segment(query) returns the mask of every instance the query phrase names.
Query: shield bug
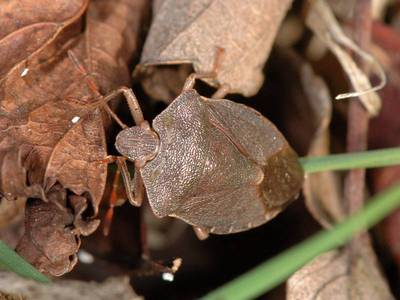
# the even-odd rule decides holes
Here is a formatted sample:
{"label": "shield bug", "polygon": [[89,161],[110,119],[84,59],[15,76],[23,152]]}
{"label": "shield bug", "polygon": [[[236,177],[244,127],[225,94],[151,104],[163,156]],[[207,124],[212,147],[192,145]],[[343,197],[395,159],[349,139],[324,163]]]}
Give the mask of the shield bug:
{"label": "shield bug", "polygon": [[[298,161],[297,155],[277,128],[257,111],[247,106],[228,100],[202,97],[193,88],[195,79],[203,76],[194,74],[189,77],[181,94],[162,112],[153,121],[151,126],[144,118],[137,100],[131,89],[120,88],[98,102],[104,104],[120,93],[124,95],[136,125],[128,128],[116,116],[112,115],[123,128],[116,137],[115,147],[123,156],[109,157],[109,161],[115,161],[119,167],[127,193],[128,199],[133,205],[140,206],[146,193],[153,212],[159,217],[169,216],[179,218],[194,226],[196,234],[201,238],[207,237],[209,232],[217,234],[226,234],[244,231],[263,224],[277,215],[300,191],[303,180],[303,171]],[[135,173],[132,181],[125,160],[133,161],[135,168]]]}
{"label": "shield bug", "polygon": [[129,174],[123,160],[119,161],[131,202],[136,205],[140,205],[145,191],[152,210],[159,217],[170,216],[179,218],[192,225],[200,238],[205,238],[208,233],[225,234],[243,231],[261,225],[275,216],[298,194],[303,182],[303,173],[296,154],[276,127],[258,112],[244,105],[222,99],[210,99],[201,96],[188,84],[181,94],[162,112],[152,121],[152,129],[137,110],[138,104],[132,93],[126,99],[133,102],[130,107],[135,108],[134,115],[137,126],[124,129],[117,135],[115,146],[122,155],[135,164],[135,197],[131,192]]}

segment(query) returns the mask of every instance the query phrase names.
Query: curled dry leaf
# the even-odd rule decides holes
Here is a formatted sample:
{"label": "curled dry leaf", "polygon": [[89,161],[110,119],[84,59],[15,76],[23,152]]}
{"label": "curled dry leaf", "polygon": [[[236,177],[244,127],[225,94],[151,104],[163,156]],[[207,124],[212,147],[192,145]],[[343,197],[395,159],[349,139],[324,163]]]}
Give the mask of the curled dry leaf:
{"label": "curled dry leaf", "polygon": [[39,283],[31,280],[21,278],[14,274],[2,271],[0,274],[0,298],[2,294],[14,296],[16,298],[4,298],[7,299],[32,299],[51,300],[55,299],[62,300],[78,299],[83,300],[90,300],[94,299],[101,300],[117,299],[122,300],[142,300],[143,298],[137,295],[130,285],[128,277],[112,277],[100,283],[94,282],[89,282],[73,280],[59,280],[52,283],[51,285]]}
{"label": "curled dry leaf", "polygon": [[28,186],[26,182],[26,170],[22,165],[20,154],[20,151],[16,148],[11,148],[11,149],[0,152],[0,190],[2,194],[0,201],[0,239],[11,247],[15,247],[23,234],[23,223],[24,209],[27,197],[34,197],[45,198],[43,189],[40,185],[36,184]]}
{"label": "curled dry leaf", "polygon": [[18,245],[16,251],[42,272],[58,276],[70,271],[77,262],[77,253],[80,243],[72,228],[74,218],[71,212],[62,208],[65,204],[66,198],[66,194],[59,185],[49,196],[52,201],[47,203],[37,199],[28,200],[25,215],[25,233]]}
{"label": "curled dry leaf", "polygon": [[24,197],[19,197],[16,199],[10,200],[4,197],[0,199],[0,240],[2,241],[10,247],[14,249],[23,235],[24,229],[23,223],[24,221],[24,211],[26,200]]}
{"label": "curled dry leaf", "polygon": [[[217,88],[224,86],[228,88],[230,92],[250,96],[257,93],[263,82],[262,70],[281,22],[287,11],[292,1],[286,0],[225,1],[221,0],[166,0],[156,3],[156,13],[142,53],[140,71],[147,72],[144,76],[146,90],[152,95],[159,99],[169,94],[165,92],[155,94],[151,93],[151,76],[159,76],[153,67],[160,65],[183,64],[193,64],[194,70],[198,73],[207,73],[212,71],[218,48],[225,49],[217,69],[215,78],[206,81]],[[171,101],[171,98],[162,100]],[[167,90],[172,88],[166,86]]]}
{"label": "curled dry leaf", "polygon": [[16,199],[10,200],[5,197],[1,197],[3,198],[0,198],[0,239],[3,240],[3,238],[1,230],[9,225],[17,219],[19,219],[20,215],[23,214],[25,205],[25,198],[19,197]]}
{"label": "curled dry leaf", "polygon": [[[82,210],[90,204],[88,219],[95,216],[106,185],[107,165],[100,162],[107,154],[104,127],[108,124],[99,108],[95,109],[88,106],[98,95],[88,88],[83,76],[77,69],[67,55],[67,50],[71,49],[93,77],[101,93],[106,93],[121,85],[128,85],[130,76],[127,65],[137,46],[139,24],[143,19],[147,1],[113,1],[98,0],[91,3],[84,19],[78,19],[83,16],[84,10],[76,10],[72,18],[78,21],[65,28],[52,41],[32,55],[25,54],[24,66],[16,66],[1,78],[0,87],[0,151],[5,153],[16,148],[20,150],[22,164],[27,173],[27,178],[14,188],[16,193],[22,193],[26,188],[23,183],[28,182],[29,186],[43,186],[47,194],[52,193],[54,188],[62,187],[64,193],[73,194],[86,199],[89,203],[82,203],[83,198],[69,198],[57,206],[67,205],[72,207],[72,211],[68,211],[68,222],[63,214],[49,223],[40,223],[47,228],[46,235],[36,229],[35,218],[28,217],[34,213],[30,208],[27,212],[26,232],[18,249],[28,260],[41,269],[55,275],[60,275],[71,269],[76,260],[70,258],[76,252],[79,245],[77,239],[80,234],[89,234],[99,222],[84,226],[81,220]],[[27,33],[18,30],[8,34],[5,38],[12,38],[15,44]],[[56,243],[58,238],[65,248],[66,253],[55,252],[52,243]],[[47,214],[57,213],[51,203],[35,204],[39,206],[43,205]],[[12,59],[13,53],[0,57],[0,64]],[[18,15],[19,10],[13,9],[15,20],[24,20],[25,15]],[[47,1],[39,1],[38,11],[47,6]],[[67,6],[70,1],[56,1]],[[8,10],[2,9],[0,13],[7,15]],[[42,16],[34,11],[30,16]],[[12,41],[7,44],[2,44],[0,39],[0,46],[7,47]],[[65,226],[72,227],[62,234]],[[82,21],[86,23],[82,32]],[[30,21],[40,22],[41,18]],[[29,197],[38,197],[30,193]]]}
{"label": "curled dry leaf", "polygon": [[[306,19],[307,26],[321,39],[337,58],[344,70],[348,76],[355,91],[354,93],[347,93],[336,96],[336,99],[341,99],[353,97],[359,97],[364,106],[371,116],[377,116],[381,107],[381,101],[376,91],[382,88],[386,83],[386,76],[381,66],[372,56],[361,49],[349,38],[344,34],[332,11],[325,0],[309,0],[310,6]],[[350,49],[367,63],[370,68],[378,75],[381,83],[376,86],[372,87],[368,78],[364,73],[357,65],[350,55],[347,53],[345,48]]]}
{"label": "curled dry leaf", "polygon": [[28,196],[44,197],[44,192],[40,185],[27,186],[26,181],[26,171],[21,162],[20,152],[17,148],[0,152],[0,190],[2,194],[0,198],[0,239],[12,247],[15,247],[23,233],[23,219],[25,203]]}
{"label": "curled dry leaf", "polygon": [[99,226],[100,220],[92,220],[89,222],[84,218],[82,214],[86,211],[88,204],[87,205],[87,200],[86,198],[82,196],[73,195],[69,197],[70,202],[74,212],[74,219],[73,224],[76,229],[79,233],[80,234],[84,236],[87,236],[93,233],[97,228]]}
{"label": "curled dry leaf", "polygon": [[[331,119],[332,109],[332,104],[328,89],[324,81],[314,73],[311,67],[307,64],[303,63],[300,69],[300,79],[306,98],[307,104],[303,103],[300,105],[307,105],[310,109],[311,117],[314,121],[315,131],[308,149],[307,156],[313,156],[326,155],[330,153],[330,146],[329,127]],[[322,172],[317,174],[308,174],[303,185],[303,191],[305,198],[307,207],[313,215],[323,226],[328,227],[337,221],[345,218],[345,209],[341,200],[339,180],[338,175],[333,172]]]}
{"label": "curled dry leaf", "polygon": [[[287,287],[287,300],[323,300],[327,299],[344,300],[373,300],[378,299],[387,300],[394,299],[390,293],[387,285],[379,272],[375,260],[371,260],[370,248],[358,248],[358,255],[350,254],[351,249],[347,248],[339,250],[332,250],[318,257],[297,272],[288,280]],[[349,263],[353,265],[353,268],[349,269]],[[351,256],[355,259],[353,261],[349,260]]]}
{"label": "curled dry leaf", "polygon": [[[69,196],[63,187],[59,184],[52,187],[48,194],[48,203],[44,202],[39,199],[29,199],[27,205],[25,215],[25,233],[18,245],[16,250],[41,271],[57,276],[69,272],[73,268],[77,261],[76,254],[80,245],[80,240],[78,236],[91,234],[98,226],[100,220],[82,220],[82,213],[88,204],[84,197],[74,195]],[[70,200],[73,210],[65,207]]]}
{"label": "curled dry leaf", "polygon": [[[274,110],[280,112],[279,117],[283,124],[281,125],[287,138],[302,155],[316,156],[329,154],[330,148],[329,126],[331,121],[332,103],[327,86],[323,79],[316,74],[308,63],[291,49],[278,48],[272,53],[270,68],[274,74],[275,80],[281,84],[278,88],[279,96],[278,109]],[[340,193],[341,188],[336,174],[332,172],[321,172],[317,174],[306,174],[303,186],[303,192],[308,210],[322,224],[327,227],[344,217],[345,213]],[[291,82],[290,87],[285,83]],[[285,68],[281,69],[283,64]],[[274,93],[272,97],[276,97]]]}
{"label": "curled dry leaf", "polygon": [[25,168],[22,164],[21,153],[18,148],[11,148],[0,152],[0,191],[2,192],[2,196],[8,200],[11,200],[19,197],[20,198],[34,197],[38,198],[45,199],[44,190],[39,184],[27,185],[26,180],[27,176],[27,172]]}

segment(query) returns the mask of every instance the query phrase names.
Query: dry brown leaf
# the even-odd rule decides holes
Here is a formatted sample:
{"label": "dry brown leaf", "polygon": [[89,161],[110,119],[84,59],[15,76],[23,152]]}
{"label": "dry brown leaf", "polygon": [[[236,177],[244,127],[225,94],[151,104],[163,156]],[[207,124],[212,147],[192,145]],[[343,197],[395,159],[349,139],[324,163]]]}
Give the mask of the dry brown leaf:
{"label": "dry brown leaf", "polygon": [[[37,199],[30,199],[27,204],[25,214],[25,233],[18,245],[16,250],[30,262],[36,266],[39,270],[56,276],[61,275],[71,270],[77,262],[77,258],[76,254],[80,245],[80,241],[79,236],[91,234],[98,226],[100,220],[83,220],[81,215],[87,204],[86,198],[78,196],[71,196],[67,199],[67,192],[59,185],[55,185],[48,193],[49,200],[47,203]],[[71,201],[73,209],[66,208],[67,201]]]}
{"label": "dry brown leaf", "polygon": [[[35,218],[28,218],[33,212],[27,209],[26,233],[19,246],[19,252],[40,269],[55,275],[60,275],[71,269],[76,261],[74,256],[79,245],[79,234],[89,234],[99,222],[87,224],[81,220],[82,210],[90,204],[92,214],[85,217],[95,217],[106,183],[107,165],[101,162],[107,154],[104,128],[106,124],[104,116],[99,109],[94,110],[86,104],[97,100],[95,95],[88,87],[84,79],[67,55],[67,50],[71,49],[93,77],[101,93],[106,93],[121,85],[129,84],[130,75],[127,65],[137,47],[139,25],[142,21],[147,2],[143,0],[131,1],[113,1],[100,0],[92,2],[87,12],[83,32],[81,20],[64,29],[54,40],[32,56],[25,55],[24,65],[15,67],[3,77],[0,87],[0,151],[5,153],[16,148],[20,150],[22,162],[28,177],[24,182],[28,182],[29,186],[43,185],[47,193],[54,193],[53,188],[62,189],[64,203],[58,205],[72,206],[68,220],[61,216],[50,223],[45,223],[44,233],[36,229]],[[65,248],[66,253],[54,249],[53,245],[58,240]],[[24,35],[19,31],[11,33],[15,42]],[[82,197],[75,204],[72,194],[85,197],[87,203],[82,203]],[[49,214],[53,213],[51,204],[42,203]],[[12,52],[0,59],[1,63],[11,59]],[[75,19],[82,16],[83,10],[74,14]],[[25,186],[21,184],[16,190],[24,190]],[[43,1],[39,7],[46,6],[47,1]],[[0,10],[0,13],[7,14],[8,10]],[[68,230],[61,232],[68,223]],[[70,1],[64,1],[65,6]],[[14,18],[19,19],[18,13]],[[77,118],[82,120],[76,123]]]}
{"label": "dry brown leaf", "polygon": [[27,171],[22,165],[21,153],[18,148],[11,148],[4,151],[0,152],[0,190],[3,196],[9,200],[17,198],[21,198],[34,197],[38,198],[45,199],[44,190],[39,184],[27,185],[26,181],[27,175]]}
{"label": "dry brown leaf", "polygon": [[100,220],[96,219],[89,222],[84,218],[83,214],[86,210],[88,206],[87,200],[86,198],[82,196],[73,195],[69,197],[69,200],[73,209],[74,215],[74,219],[73,224],[76,229],[75,233],[76,232],[78,231],[80,235],[87,236],[91,234],[96,230],[100,223]]}
{"label": "dry brown leaf", "polygon": [[[310,108],[311,116],[314,122],[315,128],[314,135],[309,146],[307,156],[315,156],[326,155],[330,153],[330,146],[329,127],[331,119],[332,109],[332,102],[328,88],[323,80],[315,74],[310,66],[304,63],[301,67],[300,72],[300,78],[306,97],[307,104]],[[340,187],[338,175],[333,172],[320,172],[319,174],[307,174],[303,187],[303,191],[305,198],[307,207],[312,214],[323,226],[328,227],[340,220],[345,219],[345,210],[341,200]]]}
{"label": "dry brown leaf", "polygon": [[17,0],[13,1],[0,1],[0,8],[0,82],[7,73],[11,70],[19,67],[27,58],[45,48],[64,28],[77,20],[84,12],[88,4],[88,0],[73,0],[69,1],[61,0],[43,0],[39,1],[25,0]]}
{"label": "dry brown leaf", "polygon": [[10,247],[14,249],[23,235],[24,231],[24,225],[23,227],[24,219],[24,211],[26,200],[24,197],[19,197],[16,199],[10,200],[4,197],[0,199],[0,240],[2,241]]}
{"label": "dry brown leaf", "polygon": [[[93,76],[102,93],[107,93],[122,85],[129,85],[129,71],[127,65],[137,47],[138,35],[138,29],[143,16],[143,10],[146,5],[146,1],[140,0],[131,3],[123,0],[112,2],[101,0],[92,3],[89,7],[86,18],[86,31],[78,38],[73,50],[77,56]],[[92,205],[95,215],[105,187],[107,166],[100,162],[107,155],[104,128],[104,121],[99,110],[92,113],[78,104],[78,111],[66,108],[62,112],[69,111],[68,115],[61,117],[65,123],[64,128],[69,129],[57,142],[51,154],[45,175],[46,188],[50,187],[49,182],[59,181],[63,186],[72,190],[75,194],[80,195],[89,192],[93,201]],[[68,88],[70,92],[63,96],[64,103],[74,99],[81,101],[95,101],[95,95],[88,90],[83,77],[78,75],[69,58],[65,57],[60,71],[64,72],[68,70],[77,76]],[[77,116],[86,119],[74,125],[73,120]]]}
{"label": "dry brown leaf", "polygon": [[29,299],[51,300],[55,299],[60,300],[69,300],[73,299],[86,300],[111,300],[115,299],[124,300],[143,300],[143,298],[137,295],[130,285],[128,277],[111,277],[104,281],[99,283],[95,282],[89,282],[73,280],[58,280],[49,285],[40,283],[30,280],[21,278],[14,274],[2,271],[0,274],[0,300],[2,294],[12,295],[16,298],[6,298],[9,299]]}
{"label": "dry brown leaf", "polygon": [[[344,19],[349,20],[353,17],[354,13],[356,0],[327,0],[330,6],[337,16]],[[371,1],[374,2],[376,1]]]}
{"label": "dry brown leaf", "polygon": [[[309,0],[310,6],[306,19],[307,26],[315,33],[317,37],[321,39],[337,58],[344,70],[348,76],[355,91],[354,93],[347,93],[336,96],[336,99],[343,99],[353,97],[358,97],[371,116],[377,115],[381,107],[381,101],[376,91],[382,88],[386,82],[386,76],[380,64],[370,55],[362,50],[349,38],[345,35],[327,3],[323,0]],[[349,53],[347,53],[346,48],[351,50],[366,62],[371,69],[377,74],[381,82],[377,85],[372,87],[370,83],[369,79],[353,60]]]}
{"label": "dry brown leaf", "polygon": [[0,152],[0,190],[2,194],[0,198],[0,239],[10,246],[15,247],[23,234],[23,225],[24,209],[27,197],[38,197],[44,199],[44,192],[41,186],[36,184],[35,185],[27,186],[26,179],[26,171],[21,162],[20,151],[15,148],[8,149],[10,150]]}
{"label": "dry brown leaf", "polygon": [[[84,106],[89,102],[95,100],[85,83],[66,54],[64,47],[71,45],[73,50],[87,67],[104,93],[112,90],[117,86],[129,83],[129,73],[127,64],[136,47],[139,23],[145,1],[138,1],[134,4],[124,1],[109,3],[105,1],[94,1],[87,14],[85,32],[81,34],[74,28],[61,36],[42,53],[27,63],[29,71],[24,77],[18,72],[11,72],[4,79],[0,87],[2,95],[0,124],[2,129],[0,133],[2,140],[0,149],[8,149],[13,145],[21,146],[24,164],[28,169],[30,181],[39,183],[59,181],[78,195],[86,192],[90,193],[94,201],[93,205],[96,211],[104,189],[106,173],[106,166],[98,162],[106,156],[106,149],[102,118],[99,109],[93,112]],[[85,118],[83,122],[74,123],[74,117]]]}
{"label": "dry brown leaf", "polygon": [[[287,11],[292,1],[286,0],[225,1],[221,0],[167,0],[157,3],[157,12],[146,40],[141,59],[142,70],[150,72],[150,77],[155,71],[149,66],[192,63],[195,71],[199,73],[212,72],[218,48],[224,49],[215,79],[206,81],[215,87],[228,86],[230,93],[240,93],[246,96],[250,96],[257,93],[263,82],[262,70],[281,22]],[[155,96],[162,97],[164,93]],[[149,86],[147,91],[151,93]]]}
{"label": "dry brown leaf", "polygon": [[41,197],[44,193],[42,188],[38,185],[28,186],[26,184],[26,169],[21,165],[21,161],[18,149],[11,149],[8,151],[0,152],[0,190],[2,194],[0,197],[0,239],[11,247],[15,247],[23,234],[23,225],[24,209],[26,201],[26,197],[30,195],[35,195]]}
{"label": "dry brown leaf", "polygon": [[28,201],[25,213],[25,233],[15,250],[19,253],[40,271],[46,273],[56,276],[59,276],[71,270],[77,262],[77,258],[76,254],[79,248],[80,242],[72,228],[74,218],[71,212],[66,209],[60,208],[65,205],[66,199],[66,194],[59,185],[55,190],[54,186],[49,196],[50,202],[46,203],[38,199],[33,199]]}
{"label": "dry brown leaf", "polygon": [[1,230],[9,225],[16,220],[18,220],[21,214],[22,215],[23,214],[25,205],[26,199],[22,197],[15,199],[10,200],[4,197],[0,198],[0,239],[3,239],[1,234]]}
{"label": "dry brown leaf", "polygon": [[[297,272],[287,281],[287,300],[323,300],[327,299],[344,300],[385,300],[394,299],[389,290],[387,284],[380,273],[375,260],[371,258],[370,247],[368,245],[366,248],[360,247],[357,254],[350,254],[351,249],[347,248],[339,250],[332,250],[318,257]],[[350,257],[354,257],[354,261],[350,262]],[[350,271],[349,264],[353,265]]]}

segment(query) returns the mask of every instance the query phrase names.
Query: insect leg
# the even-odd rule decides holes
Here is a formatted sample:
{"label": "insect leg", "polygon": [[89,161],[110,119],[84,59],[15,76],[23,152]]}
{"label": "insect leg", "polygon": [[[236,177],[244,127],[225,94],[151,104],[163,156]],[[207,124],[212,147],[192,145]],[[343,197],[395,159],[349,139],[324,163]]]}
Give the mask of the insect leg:
{"label": "insect leg", "polygon": [[132,89],[125,87],[121,87],[107,95],[101,100],[99,102],[107,103],[109,101],[114,98],[118,95],[123,94],[130,110],[132,116],[135,122],[138,126],[142,124],[145,120],[141,109],[138,101],[135,95],[132,90]]}
{"label": "insect leg", "polygon": [[121,174],[126,192],[129,201],[132,205],[137,206],[141,206],[143,200],[144,190],[143,184],[141,181],[141,177],[139,172],[139,168],[135,167],[135,175],[134,180],[135,188],[135,192],[133,191],[132,186],[132,180],[129,172],[127,166],[125,157],[117,157],[116,163],[118,167],[121,171]]}
{"label": "insect leg", "polygon": [[[186,80],[183,89],[184,90],[192,89],[194,87],[196,79],[215,79],[217,76],[218,70],[220,67],[221,61],[224,53],[224,49],[219,47],[217,47],[215,56],[214,65],[211,72],[203,73],[194,73],[190,74],[188,78]],[[230,89],[229,85],[225,84],[224,84],[213,94],[212,98],[220,99],[224,97],[229,91]]]}
{"label": "insect leg", "polygon": [[105,163],[116,163],[118,168],[113,181],[113,184],[109,202],[109,208],[106,213],[104,220],[103,233],[106,235],[108,235],[113,215],[114,208],[120,199],[117,194],[118,185],[120,176],[122,177],[124,186],[128,200],[132,205],[136,206],[140,206],[143,200],[144,194],[144,187],[140,176],[139,169],[135,167],[135,189],[136,193],[133,192],[132,187],[132,181],[127,166],[125,157],[117,156],[112,156],[110,155],[100,162]]}
{"label": "insect leg", "polygon": [[138,162],[135,162],[135,167],[134,184],[135,196],[134,198],[135,202],[131,203],[136,206],[140,206],[142,204],[144,197],[144,191],[145,193],[144,187],[143,180],[140,173],[140,166],[138,166]]}
{"label": "insect leg", "polygon": [[106,103],[116,98],[121,94],[124,95],[126,101],[130,110],[132,116],[135,122],[138,126],[144,123],[145,121],[143,114],[137,99],[132,90],[132,89],[125,87],[120,87],[102,98],[100,100],[90,104],[91,107],[94,108],[106,105]]}
{"label": "insect leg", "polygon": [[204,240],[208,238],[209,236],[209,230],[207,230],[207,229],[195,226],[193,226],[194,231],[199,240]]}
{"label": "insect leg", "polygon": [[119,180],[121,175],[120,168],[117,168],[116,172],[115,172],[111,191],[109,201],[109,207],[104,217],[103,230],[103,235],[108,236],[110,230],[111,224],[113,218],[114,208],[120,198],[118,197],[118,193],[117,193],[119,185]]}
{"label": "insect leg", "polygon": [[[95,82],[89,72],[85,69],[83,65],[76,56],[72,50],[68,50],[68,56],[69,58],[72,62],[77,70],[77,71],[83,75],[87,85],[92,92],[95,96],[97,98],[103,98]],[[103,103],[102,103],[104,108],[111,117],[123,128],[128,128],[111,109],[107,104],[107,100]],[[90,103],[89,106],[91,106]]]}
{"label": "insect leg", "polygon": [[210,97],[213,99],[224,99],[224,97],[228,94],[230,90],[230,86],[227,84],[223,84],[225,85],[221,85],[221,87]]}
{"label": "insect leg", "polygon": [[216,77],[216,73],[215,72],[211,72],[209,73],[194,73],[190,74],[188,78],[186,80],[183,87],[183,90],[193,89],[196,79],[213,79]]}

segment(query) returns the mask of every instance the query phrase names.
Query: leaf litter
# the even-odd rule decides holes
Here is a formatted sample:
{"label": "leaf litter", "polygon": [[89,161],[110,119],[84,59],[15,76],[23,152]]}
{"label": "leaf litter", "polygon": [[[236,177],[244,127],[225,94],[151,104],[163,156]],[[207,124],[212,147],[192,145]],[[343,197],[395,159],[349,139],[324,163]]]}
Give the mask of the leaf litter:
{"label": "leaf litter", "polygon": [[[121,85],[129,85],[129,71],[127,65],[137,46],[138,30],[146,5],[145,1],[130,3],[126,1],[118,1],[111,5],[108,1],[96,1],[90,4],[86,16],[82,19],[86,2],[82,1],[77,9],[66,8],[66,12],[76,21],[62,31],[53,32],[45,49],[38,46],[36,52],[22,51],[20,65],[29,65],[29,73],[22,77],[20,67],[15,67],[2,77],[0,87],[2,98],[0,123],[1,151],[9,151],[15,147],[19,149],[27,179],[20,176],[15,186],[21,190],[21,184],[27,182],[34,187],[38,186],[44,189],[46,197],[31,192],[25,197],[46,199],[57,194],[57,205],[36,200],[28,203],[28,208],[26,212],[25,233],[17,250],[37,267],[52,274],[60,275],[71,270],[76,261],[75,255],[79,247],[79,236],[94,230],[98,222],[91,219],[96,216],[106,183],[107,165],[99,162],[107,156],[105,129],[108,123],[106,116],[100,109],[90,109],[87,104],[97,99],[88,88],[84,79],[67,56],[66,49],[72,49],[91,73],[102,92],[106,93]],[[29,30],[4,26],[2,30],[10,30],[5,40],[27,38],[31,35]],[[40,226],[48,226],[49,231],[41,232],[37,228],[35,212],[43,208],[49,215],[60,216],[53,219],[43,220]],[[19,11],[7,6],[0,11],[6,14],[8,8],[23,23],[32,24],[35,20],[24,21],[24,11]],[[45,0],[41,6],[54,8],[59,13],[59,5],[66,6],[69,1],[60,1],[47,5]],[[82,122],[75,124],[70,121],[77,116],[83,118]],[[90,206],[91,213],[82,218],[83,210]],[[43,18],[38,14],[36,22],[41,22]],[[61,247],[52,247],[59,240]],[[85,29],[82,33],[82,23],[85,22]],[[7,62],[7,56],[3,56],[3,62]],[[30,210],[30,203],[35,203],[34,207]],[[49,16],[56,17],[54,13],[49,12]],[[4,51],[9,48],[4,43]]]}
{"label": "leaf litter", "polygon": [[[212,77],[204,81],[216,89],[262,100],[266,106],[272,105],[270,99],[263,99],[264,67],[277,34],[290,33],[294,28],[278,33],[281,23],[292,5],[288,18],[295,24],[303,24],[299,16],[300,5],[289,0],[279,1],[226,2],[221,0],[182,1],[160,0],[153,1],[153,20],[147,33],[147,21],[151,2],[142,0],[109,2],[104,0],[40,1],[19,0],[0,4],[0,168],[0,185],[2,196],[0,207],[0,237],[16,247],[17,251],[44,273],[58,276],[72,271],[78,260],[77,254],[81,244],[81,236],[91,235],[99,225],[97,217],[107,185],[107,165],[102,163],[108,154],[107,146],[112,128],[105,107],[92,107],[100,98],[121,86],[129,86],[133,69],[138,61],[132,58],[140,54],[140,60],[134,74],[149,97],[169,103],[180,94],[184,82],[192,71],[205,74],[212,71],[218,49],[222,49],[222,58]],[[324,80],[300,54],[307,32],[298,29],[294,38],[279,44],[287,49],[294,45],[279,61],[280,71],[289,73],[283,89],[292,97],[279,99],[285,112],[280,124],[293,147],[303,155],[325,155],[338,145],[337,137],[331,134],[331,122],[335,122],[335,114],[343,114],[343,104],[333,103],[330,95],[340,94],[332,83]],[[338,20],[352,20],[353,6],[358,2],[312,0],[303,2],[307,5],[305,23],[339,61],[355,92],[338,95],[342,98],[358,97],[371,117],[385,110],[385,92],[379,92],[387,81],[381,65],[388,71],[389,84],[397,78],[385,49],[372,48],[371,53],[363,50],[347,36]],[[288,279],[287,299],[324,299],[335,296],[341,299],[393,299],[367,237],[356,244],[329,252],[317,258]],[[346,216],[342,195],[341,176],[330,172],[306,177],[303,189],[307,209],[322,226],[329,227]],[[188,272],[183,266],[175,277],[176,270],[148,260],[145,226],[139,221],[141,236],[141,260],[147,268],[146,276],[157,274],[160,280],[180,282],[180,272]],[[268,231],[268,242],[263,232],[256,247],[252,247],[252,239],[244,234],[238,236],[253,252],[241,252],[241,259],[227,260],[233,271],[241,270],[241,261],[256,261],[257,253],[271,248],[270,237],[277,231]],[[170,255],[186,251],[207,265],[207,257],[204,261],[192,248],[176,248],[186,234],[182,229],[174,242],[156,246]],[[120,244],[129,244],[129,239],[100,245],[97,236],[92,247],[117,247],[120,251]],[[212,242],[202,247],[225,253],[218,259],[230,259],[229,248],[221,243],[218,248],[209,248]],[[387,226],[388,241],[393,247],[399,241],[392,229],[394,222]],[[66,54],[71,50],[88,74],[83,74]],[[373,175],[377,189],[385,185],[384,176],[378,172]],[[157,111],[160,104],[142,95],[146,106]],[[92,259],[88,267],[98,268],[101,258],[91,251]],[[130,295],[127,279],[123,279],[123,292]],[[365,70],[366,65],[375,75],[372,81]],[[259,232],[275,226],[267,223]],[[1,293],[20,293],[0,288]],[[120,258],[119,265],[132,265]],[[377,15],[384,16],[383,3]],[[95,83],[95,88],[88,83],[87,76]],[[387,171],[389,180],[396,175]],[[106,287],[119,285],[115,280]],[[119,227],[111,232],[127,231]],[[73,286],[72,290],[79,291],[81,287]],[[150,295],[162,291],[156,288]],[[100,284],[93,289],[103,289]],[[279,221],[285,220],[285,212]],[[380,31],[378,37],[386,36]]]}
{"label": "leaf litter", "polygon": [[[278,48],[271,57],[274,62],[270,64],[271,73],[275,74],[277,82],[292,82],[282,95],[277,104],[272,104],[275,109],[281,112],[278,116],[283,123],[282,131],[294,147],[303,155],[324,155],[331,152],[331,145],[338,142],[333,140],[329,130],[331,125],[333,106],[333,102],[327,85],[323,78],[317,75],[310,64],[293,50]],[[329,299],[335,297],[343,297],[337,299],[352,299],[349,293],[355,293],[355,299],[372,299],[378,294],[387,295],[382,299],[389,299],[390,293],[370,245],[365,241],[361,247],[362,249],[346,247],[326,253],[300,269],[289,278],[286,287],[286,298],[291,299]],[[306,207],[308,211],[323,227],[328,228],[345,219],[347,214],[343,196],[342,178],[338,173],[330,172],[323,172],[314,174],[307,174],[303,186],[303,194]],[[351,261],[352,255],[358,257],[358,261]],[[364,291],[371,291],[371,298],[366,297],[369,293]],[[364,274],[365,270],[369,270],[368,276]],[[350,272],[350,268],[355,268],[354,272]],[[281,65],[285,65],[285,69],[281,69]],[[362,291],[357,294],[358,288]],[[285,109],[288,105],[290,110]],[[329,259],[334,256],[335,260]],[[301,125],[302,130],[298,131]],[[369,285],[367,289],[364,285]]]}
{"label": "leaf litter", "polygon": [[[328,299],[332,298],[339,299],[394,299],[387,283],[381,273],[369,236],[366,234],[357,238],[352,242],[340,249],[330,251],[316,258],[310,263],[300,269],[290,277],[287,283],[287,299]],[[335,174],[329,173],[324,173],[314,178],[307,178],[304,188],[304,192],[309,210],[323,226],[328,227],[344,219],[347,208],[343,200],[343,196],[338,188],[339,181]],[[326,22],[332,34],[336,31],[336,35],[341,35],[339,26],[335,21],[328,5],[323,1],[313,1],[311,11],[307,18],[308,24],[318,36],[322,38],[326,44],[341,62],[342,67],[352,68],[356,66],[349,55],[341,50],[328,35],[322,36],[322,30],[321,22]],[[379,96],[372,91],[368,83],[368,78],[356,67],[354,72],[346,71],[356,91],[366,110],[372,115],[376,115],[381,106]],[[331,110],[329,109],[324,112],[325,117],[320,119],[320,124],[309,150],[309,155],[320,155],[330,153],[328,132],[331,115]],[[323,92],[307,93],[310,101],[318,95],[321,102],[320,106],[324,107],[323,103],[330,106],[329,95],[326,94],[326,85]],[[303,86],[311,91],[319,84],[310,84]],[[355,83],[358,77],[357,72],[364,78]],[[313,112],[317,115],[324,111],[320,109]],[[340,98],[351,96],[356,94],[346,94]],[[375,90],[381,89],[384,85],[380,85]],[[386,83],[385,75],[381,83]],[[327,18],[320,18],[321,14]],[[318,10],[319,16],[315,14]],[[377,61],[376,65],[381,67]],[[365,94],[366,89],[370,91]],[[367,100],[364,96],[368,96]]]}

